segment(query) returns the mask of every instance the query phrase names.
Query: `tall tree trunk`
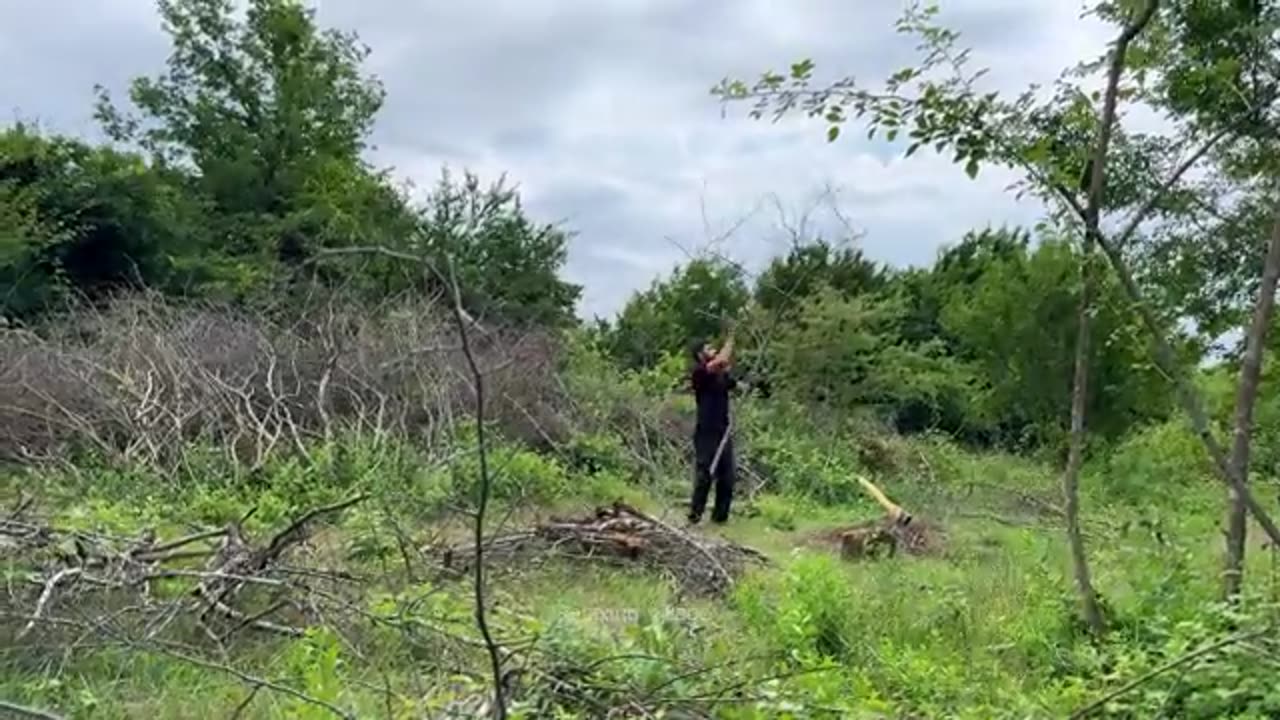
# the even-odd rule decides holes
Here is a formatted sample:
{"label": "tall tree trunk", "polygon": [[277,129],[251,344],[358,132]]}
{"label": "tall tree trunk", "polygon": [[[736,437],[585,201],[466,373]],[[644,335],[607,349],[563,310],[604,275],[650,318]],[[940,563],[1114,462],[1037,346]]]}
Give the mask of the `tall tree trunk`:
{"label": "tall tree trunk", "polygon": [[1072,397],[1071,428],[1068,458],[1062,481],[1068,540],[1072,559],[1074,577],[1080,594],[1084,619],[1095,636],[1104,633],[1106,626],[1093,585],[1079,520],[1079,479],[1084,453],[1090,345],[1090,317],[1093,288],[1092,258],[1095,246],[1101,236],[1100,221],[1103,208],[1108,153],[1116,118],[1120,84],[1129,45],[1150,22],[1155,13],[1159,0],[1148,0],[1146,6],[1122,30],[1111,52],[1103,107],[1099,119],[1097,137],[1091,154],[1086,181],[1087,199],[1083,214],[1084,230],[1083,250],[1080,267],[1081,283],[1077,320],[1077,335]]}
{"label": "tall tree trunk", "polygon": [[[1091,227],[1095,230],[1094,237],[1136,309],[1154,344],[1154,358],[1158,366],[1172,379],[1179,402],[1183,407],[1194,430],[1210,457],[1216,475],[1255,519],[1273,544],[1280,548],[1280,528],[1254,496],[1232,464],[1227,452],[1215,436],[1200,393],[1181,364],[1159,320],[1136,281],[1122,252],[1123,243],[1137,230],[1139,222],[1155,208],[1158,199],[1201,157],[1217,142],[1230,134],[1232,128],[1225,128],[1217,133],[1178,169],[1159,192],[1150,199],[1115,239],[1097,231],[1096,214],[1080,207],[1071,191],[1061,186],[1056,189],[1083,218],[1087,233]],[[1108,88],[1109,94],[1118,82],[1118,67],[1122,65],[1121,49],[1139,33],[1154,13],[1159,0],[1148,0],[1146,11],[1120,35],[1113,58]],[[1093,156],[1105,158],[1105,154],[1095,152]],[[1103,128],[1109,128],[1104,119]]]}
{"label": "tall tree trunk", "polygon": [[[1242,485],[1247,482],[1253,417],[1262,371],[1265,341],[1273,313],[1277,284],[1280,279],[1280,207],[1278,205],[1251,323],[1246,338],[1237,390],[1230,466],[1232,475],[1240,479]],[[1242,586],[1247,534],[1247,507],[1243,496],[1234,485],[1228,487],[1229,508],[1227,516],[1226,551],[1224,574],[1224,596],[1230,600],[1239,595]]]}
{"label": "tall tree trunk", "polygon": [[1087,403],[1090,347],[1090,311],[1092,303],[1092,258],[1093,244],[1090,238],[1086,238],[1084,253],[1080,266],[1081,284],[1077,318],[1077,334],[1072,397],[1070,443],[1066,467],[1062,477],[1067,533],[1073,565],[1073,573],[1080,596],[1083,616],[1093,635],[1102,635],[1106,629],[1105,619],[1101,611],[1092,581],[1079,520],[1079,478],[1083,460],[1086,439],[1085,424]]}

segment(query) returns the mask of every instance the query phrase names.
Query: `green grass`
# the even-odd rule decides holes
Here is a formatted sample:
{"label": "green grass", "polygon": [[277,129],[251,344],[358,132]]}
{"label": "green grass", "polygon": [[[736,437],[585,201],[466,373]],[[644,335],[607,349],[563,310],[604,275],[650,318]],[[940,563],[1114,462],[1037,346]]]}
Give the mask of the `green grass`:
{"label": "green grass", "polygon": [[[822,462],[819,441],[777,432],[749,439],[795,462],[752,502],[740,499],[733,522],[714,531],[769,554],[772,566],[750,572],[724,600],[684,598],[671,585],[638,569],[558,561],[493,569],[496,632],[510,642],[533,640],[519,662],[538,669],[528,696],[548,700],[545,673],[585,672],[600,697],[554,700],[582,714],[625,693],[697,699],[729,686],[748,689],[752,697],[719,704],[716,717],[1057,717],[1178,654],[1224,634],[1230,618],[1216,608],[1220,493],[1205,480],[1136,503],[1107,490],[1106,475],[1117,463],[1093,463],[1086,479],[1085,511],[1093,571],[1114,628],[1105,641],[1088,641],[1078,622],[1062,530],[1041,508],[1056,501],[1056,471],[1026,459],[968,453],[939,440],[882,439],[875,469],[850,454]],[[483,690],[486,668],[471,617],[471,587],[465,577],[431,593],[427,582],[396,579],[396,554],[386,539],[383,514],[390,507],[417,543],[434,536],[467,539],[468,523],[445,512],[448,503],[465,501],[469,487],[419,456],[403,452],[380,458],[371,473],[356,448],[334,452],[330,465],[305,470],[281,460],[257,484],[225,483],[217,476],[180,485],[145,472],[99,469],[7,477],[6,496],[25,486],[52,504],[60,523],[125,533],[150,524],[169,536],[197,523],[224,522],[254,504],[267,509],[248,528],[259,539],[301,507],[365,488],[382,501],[357,508],[316,539],[312,562],[341,565],[383,579],[360,587],[369,611],[406,614],[465,640],[429,634],[412,642],[384,629],[287,641],[257,637],[237,642],[228,663],[370,717],[418,717],[457,695]],[[246,697],[245,682],[173,657],[118,648],[85,648],[68,656],[16,646],[5,650],[0,697],[58,710],[70,717],[167,719],[229,716]],[[679,523],[680,474],[639,482],[610,466],[586,473],[516,448],[496,452],[500,491],[491,517],[516,528],[552,514],[570,515],[619,497]],[[1241,655],[1230,655],[1151,683],[1107,708],[1112,717],[1265,717],[1280,710],[1265,664]],[[871,474],[917,516],[946,530],[941,555],[849,563],[807,541],[816,532],[877,517],[877,506],[834,480],[838,470]],[[1277,582],[1274,557],[1254,551],[1249,558],[1249,614],[1267,613]],[[242,713],[249,718],[328,717],[327,713],[264,689]],[[809,473],[834,485],[817,493]],[[809,713],[784,709],[802,697]]]}

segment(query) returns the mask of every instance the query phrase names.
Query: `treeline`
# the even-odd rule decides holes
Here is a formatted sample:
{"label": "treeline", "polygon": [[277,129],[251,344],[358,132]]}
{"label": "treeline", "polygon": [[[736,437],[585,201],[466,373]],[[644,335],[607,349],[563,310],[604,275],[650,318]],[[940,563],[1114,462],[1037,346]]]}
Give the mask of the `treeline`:
{"label": "treeline", "polygon": [[[319,282],[379,297],[414,289],[439,290],[447,257],[473,311],[502,315],[507,320],[555,325],[570,323],[580,289],[557,276],[567,254],[567,235],[555,226],[537,223],[524,213],[517,193],[502,182],[486,186],[469,173],[458,179],[445,172],[423,201],[414,202],[409,191],[363,158],[383,93],[380,83],[360,70],[367,51],[353,35],[317,28],[312,11],[291,0],[252,0],[243,15],[228,0],[161,0],[157,6],[173,47],[164,72],[131,82],[128,107],[120,108],[101,87],[95,113],[111,142],[101,145],[40,132],[37,127],[22,124],[0,131],[0,316],[28,322],[65,306],[69,297],[95,303],[123,290],[145,287],[176,296],[262,302]],[[434,262],[439,273],[389,256],[356,251],[375,247],[411,254]]]}
{"label": "treeline", "polygon": [[[512,188],[446,172],[421,199],[365,159],[368,139],[384,97],[379,82],[361,70],[367,51],[353,35],[319,28],[312,13],[293,0],[252,0],[242,14],[227,0],[161,0],[157,6],[173,47],[163,72],[133,80],[123,106],[99,89],[96,114],[110,141],[100,145],[18,124],[0,132],[0,315],[10,323],[34,324],[79,302],[100,303],[122,292],[144,288],[177,298],[224,300],[252,307],[288,308],[291,294],[332,287],[373,301],[409,293],[437,293],[451,271],[472,313],[542,327],[573,327],[580,288],[559,277],[567,255],[567,231],[529,217]],[[696,259],[634,295],[617,318],[587,328],[602,350],[624,368],[668,367],[677,376],[691,338],[719,336],[727,319],[737,322],[741,367],[757,387],[786,399],[837,409],[872,408],[905,432],[940,430],[978,444],[1019,448],[1062,448],[1069,425],[1082,255],[1079,238],[1057,223],[1036,231],[990,229],[968,233],[928,268],[899,270],[872,263],[852,246],[805,238],[756,277],[726,259]],[[1226,181],[1172,198],[1161,211],[1175,220],[1133,247],[1142,283],[1159,302],[1160,320],[1189,368],[1205,358],[1204,334],[1174,333],[1191,321],[1211,335],[1243,325],[1260,264],[1268,197],[1259,191],[1207,218],[1191,210],[1232,190]],[[1149,336],[1117,282],[1108,275],[1092,293],[1088,430],[1113,440],[1132,428],[1170,416],[1169,374],[1152,363]],[[1125,163],[1113,205],[1132,205],[1141,184]],[[1069,146],[1050,125],[1032,135],[1060,150]],[[1154,143],[1121,137],[1126,159]]]}
{"label": "treeline", "polygon": [[[975,443],[1025,449],[1062,445],[1068,427],[1080,283],[1078,249],[1065,240],[1001,228],[972,232],[941,252],[932,268],[897,270],[872,262],[853,246],[819,240],[798,244],[754,277],[732,262],[715,258],[693,260],[634,296],[614,321],[598,323],[594,330],[601,347],[626,368],[682,367],[689,337],[723,338],[727,319],[735,325],[743,375],[788,399],[835,408],[872,407],[903,432],[940,430]],[[1166,379],[1150,364],[1148,343],[1121,290],[1112,283],[1105,286],[1092,324],[1102,341],[1093,345],[1091,362],[1097,379],[1089,392],[1091,426],[1098,436],[1115,439],[1134,427],[1167,418],[1172,409]],[[1188,340],[1184,360],[1193,364],[1201,354]]]}

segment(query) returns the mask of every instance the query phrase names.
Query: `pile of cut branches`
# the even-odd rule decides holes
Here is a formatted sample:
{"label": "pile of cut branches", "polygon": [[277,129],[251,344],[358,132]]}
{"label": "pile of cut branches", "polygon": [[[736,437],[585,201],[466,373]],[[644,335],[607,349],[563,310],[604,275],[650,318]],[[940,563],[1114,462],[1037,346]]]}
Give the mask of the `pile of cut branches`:
{"label": "pile of cut branches", "polygon": [[[616,502],[611,506],[598,508],[588,517],[564,519],[554,518],[531,529],[490,538],[485,545],[485,559],[514,561],[537,557],[559,556],[616,563],[637,563],[675,579],[684,591],[697,594],[718,595],[727,590],[750,563],[768,563],[768,557],[753,549],[724,539],[695,534],[673,526],[622,502]],[[468,568],[474,555],[474,546],[466,544],[445,548],[441,562],[448,568]]]}
{"label": "pile of cut branches", "polygon": [[301,636],[307,626],[320,623],[326,615],[325,605],[335,605],[339,586],[350,580],[341,574],[291,567],[285,561],[287,552],[307,538],[316,520],[335,514],[365,499],[361,496],[308,511],[280,531],[258,542],[247,536],[243,526],[252,511],[223,528],[200,530],[179,538],[161,539],[150,529],[133,538],[57,527],[32,512],[34,503],[26,498],[0,520],[0,560],[18,571],[20,582],[10,584],[8,595],[0,598],[0,637],[9,637],[14,645],[24,640],[48,647],[56,646],[55,638],[73,636],[85,643],[163,641],[166,628],[181,636],[184,629],[195,628],[222,648],[241,631],[252,630],[293,637]]}

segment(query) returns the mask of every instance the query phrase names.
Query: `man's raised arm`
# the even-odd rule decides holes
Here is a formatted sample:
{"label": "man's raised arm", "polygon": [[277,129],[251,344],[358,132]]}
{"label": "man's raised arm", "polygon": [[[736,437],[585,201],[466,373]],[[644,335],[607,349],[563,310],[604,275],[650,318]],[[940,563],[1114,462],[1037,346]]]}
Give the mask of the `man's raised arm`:
{"label": "man's raised arm", "polygon": [[722,372],[731,365],[734,342],[732,331],[727,338],[723,347],[707,363],[707,369],[716,372]]}

